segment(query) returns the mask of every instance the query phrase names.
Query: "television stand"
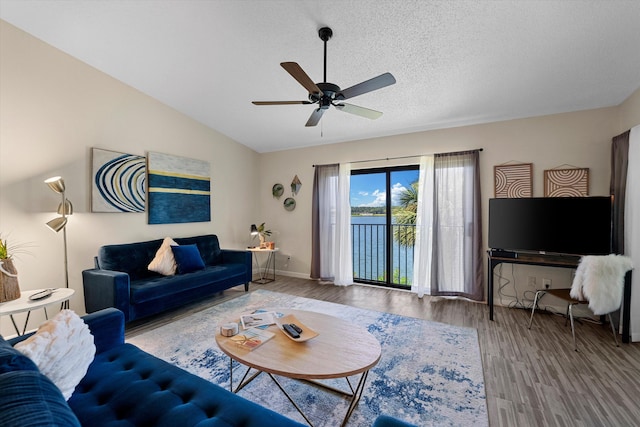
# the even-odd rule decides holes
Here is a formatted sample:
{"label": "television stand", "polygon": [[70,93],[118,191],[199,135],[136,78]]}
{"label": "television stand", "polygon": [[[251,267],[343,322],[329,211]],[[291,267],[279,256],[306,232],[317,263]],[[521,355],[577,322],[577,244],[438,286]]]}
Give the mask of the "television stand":
{"label": "television stand", "polygon": [[[490,250],[487,251],[489,268],[488,275],[488,292],[489,320],[494,321],[494,268],[498,265],[503,263],[565,268],[577,269],[581,256],[554,254],[541,254],[521,252],[513,252],[506,254],[501,251],[499,252]],[[630,343],[630,312],[631,290],[631,271],[628,271],[625,276],[622,309],[622,343]]]}

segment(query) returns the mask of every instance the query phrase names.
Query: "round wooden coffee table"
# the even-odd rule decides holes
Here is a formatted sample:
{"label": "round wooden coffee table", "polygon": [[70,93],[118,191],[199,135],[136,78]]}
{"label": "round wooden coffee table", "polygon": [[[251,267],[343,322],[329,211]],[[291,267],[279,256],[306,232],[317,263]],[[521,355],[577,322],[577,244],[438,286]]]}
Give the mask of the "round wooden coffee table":
{"label": "round wooden coffee table", "polygon": [[[339,392],[349,397],[351,401],[342,424],[344,426],[358,402],[364,389],[369,370],[377,364],[381,356],[381,346],[377,339],[365,329],[342,319],[316,312],[285,309],[267,309],[267,310],[295,316],[303,325],[317,332],[318,336],[303,342],[295,342],[275,325],[269,326],[268,331],[275,333],[274,337],[252,351],[239,347],[227,337],[222,336],[216,331],[216,341],[221,350],[231,358],[249,368],[234,391],[232,376],[229,387],[236,393],[262,372],[267,373],[310,425],[314,425],[286,392],[273,375],[309,381],[336,378],[346,378],[350,392],[330,388],[335,392]],[[357,387],[353,387],[348,377],[361,374]],[[253,367],[257,372],[247,379],[248,373]],[[231,320],[237,321],[239,317]]]}

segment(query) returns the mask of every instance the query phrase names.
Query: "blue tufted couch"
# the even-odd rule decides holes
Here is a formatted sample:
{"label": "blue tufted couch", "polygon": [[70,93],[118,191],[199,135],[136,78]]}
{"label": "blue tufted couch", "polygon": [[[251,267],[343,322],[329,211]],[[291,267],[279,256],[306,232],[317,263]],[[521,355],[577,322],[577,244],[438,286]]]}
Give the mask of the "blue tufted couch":
{"label": "blue tufted couch", "polygon": [[82,272],[85,303],[85,308],[88,314],[107,307],[114,307],[122,311],[127,322],[151,315],[195,301],[243,283],[246,291],[252,278],[252,264],[250,251],[221,249],[216,234],[191,237],[174,239],[178,245],[196,245],[205,266],[202,270],[170,276],[164,276],[148,270],[148,266],[163,242],[159,240],[102,246],[95,260],[96,267]]}
{"label": "blue tufted couch", "polygon": [[[109,308],[83,317],[95,338],[96,356],[68,403],[54,384],[45,377],[31,361],[10,346],[27,337],[20,337],[6,342],[0,335],[0,425],[5,427],[44,426],[92,426],[217,427],[302,427],[298,423],[159,359],[124,341],[124,317],[121,311]],[[383,414],[375,420],[373,427],[411,427],[410,425]]]}

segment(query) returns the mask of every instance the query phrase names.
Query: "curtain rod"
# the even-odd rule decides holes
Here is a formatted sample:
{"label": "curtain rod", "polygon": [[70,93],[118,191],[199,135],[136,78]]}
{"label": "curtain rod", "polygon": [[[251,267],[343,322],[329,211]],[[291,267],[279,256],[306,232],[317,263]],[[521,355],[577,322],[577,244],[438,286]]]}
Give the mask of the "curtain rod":
{"label": "curtain rod", "polygon": [[[468,153],[476,151],[483,151],[483,147],[478,149],[466,150],[456,152],[444,153],[424,154],[393,157],[381,158],[376,159],[360,160],[348,162],[352,164],[359,163],[372,162],[385,160],[390,161],[388,160],[393,160],[420,157],[424,155],[452,155],[459,154]],[[318,165],[314,164],[313,167],[321,166],[323,165]]]}

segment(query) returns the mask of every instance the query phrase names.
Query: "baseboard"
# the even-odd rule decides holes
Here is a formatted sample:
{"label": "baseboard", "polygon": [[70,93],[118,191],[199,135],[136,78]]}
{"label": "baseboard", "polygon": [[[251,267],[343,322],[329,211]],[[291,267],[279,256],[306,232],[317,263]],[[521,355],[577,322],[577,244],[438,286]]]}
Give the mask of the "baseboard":
{"label": "baseboard", "polygon": [[276,270],[276,275],[279,275],[291,277],[303,279],[310,279],[310,275],[309,274],[293,272],[290,271]]}

